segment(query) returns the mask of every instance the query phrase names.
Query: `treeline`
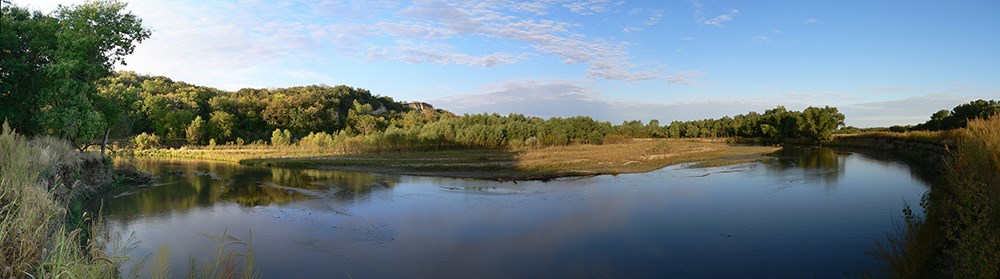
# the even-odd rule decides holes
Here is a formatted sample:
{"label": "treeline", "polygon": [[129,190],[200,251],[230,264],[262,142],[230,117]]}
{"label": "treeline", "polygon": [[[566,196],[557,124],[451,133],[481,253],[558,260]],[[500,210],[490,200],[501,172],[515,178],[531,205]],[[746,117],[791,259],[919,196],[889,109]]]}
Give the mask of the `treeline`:
{"label": "treeline", "polygon": [[890,127],[890,130],[896,131],[915,130],[927,130],[931,131],[957,129],[966,127],[969,121],[975,119],[987,119],[994,115],[1000,114],[1000,102],[993,100],[984,100],[980,99],[966,104],[959,105],[951,110],[941,110],[931,115],[930,120],[920,124],[909,127],[904,126],[900,127]]}
{"label": "treeline", "polygon": [[126,135],[144,132],[156,135],[166,140],[174,140],[199,145],[207,144],[211,141],[222,143],[236,140],[249,142],[269,138],[272,130],[279,129],[287,130],[296,137],[301,137],[312,131],[334,131],[345,130],[354,133],[362,133],[385,128],[384,119],[398,118],[397,114],[408,110],[404,105],[388,97],[373,95],[367,90],[345,86],[331,86],[319,85],[273,89],[243,89],[232,92],[175,81],[165,77],[140,75],[130,72],[121,72],[98,82],[100,91],[113,92],[126,104],[126,121],[119,122],[117,128]]}
{"label": "treeline", "polygon": [[141,133],[134,141],[141,147],[163,144],[219,145],[226,144],[265,143],[327,149],[338,149],[343,152],[358,152],[392,150],[411,148],[473,147],[480,148],[534,147],[579,144],[600,144],[634,138],[757,137],[782,140],[788,138],[804,138],[819,142],[828,140],[834,130],[843,125],[844,116],[832,107],[811,107],[800,112],[778,107],[761,114],[754,112],[739,116],[684,122],[677,121],[662,127],[658,121],[626,121],[619,125],[598,121],[586,116],[543,118],[520,115],[474,114],[457,116],[446,111],[402,104],[387,97],[373,95],[367,90],[345,86],[312,86],[274,89],[245,89],[229,92],[172,81],[164,77],[151,77],[122,72],[101,82],[101,89],[110,88],[136,98],[129,113],[135,121],[125,127],[133,133]]}
{"label": "treeline", "polygon": [[[521,115],[476,114],[457,116],[446,111],[397,102],[391,98],[372,94],[368,90],[341,85],[337,86],[314,85],[300,87],[227,91],[175,81],[165,77],[144,75],[122,71],[94,82],[97,94],[113,101],[106,105],[115,117],[102,121],[108,128],[103,136],[130,140],[137,148],[189,145],[242,145],[251,143],[339,149],[344,152],[358,152],[392,150],[411,148],[473,147],[482,148],[533,147],[578,144],[599,144],[616,142],[631,138],[686,138],[745,137],[778,139],[802,138],[817,142],[829,140],[834,130],[843,125],[844,116],[832,107],[809,107],[802,111],[791,111],[779,106],[761,114],[756,112],[730,117],[681,122],[677,120],[661,127],[658,121],[627,121],[617,125],[583,116],[546,119]],[[91,134],[90,140],[76,139],[82,146],[99,142],[101,134]]]}

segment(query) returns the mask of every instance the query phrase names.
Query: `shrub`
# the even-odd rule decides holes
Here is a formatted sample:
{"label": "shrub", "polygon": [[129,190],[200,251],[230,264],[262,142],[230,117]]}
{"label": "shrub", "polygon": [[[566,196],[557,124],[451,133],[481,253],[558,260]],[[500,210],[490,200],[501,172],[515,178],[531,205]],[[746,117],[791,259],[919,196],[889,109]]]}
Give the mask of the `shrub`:
{"label": "shrub", "polygon": [[271,143],[274,146],[286,146],[291,144],[291,134],[289,130],[276,129],[272,132]]}
{"label": "shrub", "polygon": [[324,132],[311,132],[310,134],[300,139],[298,143],[300,147],[308,148],[323,149],[333,147],[335,142],[333,136]]}
{"label": "shrub", "polygon": [[160,144],[160,138],[155,134],[142,132],[134,137],[133,142],[137,149],[145,149],[158,147]]}

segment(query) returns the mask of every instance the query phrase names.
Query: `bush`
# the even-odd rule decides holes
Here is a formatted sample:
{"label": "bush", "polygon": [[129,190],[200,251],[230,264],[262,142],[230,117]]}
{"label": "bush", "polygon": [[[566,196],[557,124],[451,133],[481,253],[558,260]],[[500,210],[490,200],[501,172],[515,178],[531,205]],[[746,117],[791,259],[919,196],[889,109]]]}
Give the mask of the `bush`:
{"label": "bush", "polygon": [[311,132],[310,134],[303,138],[299,140],[299,146],[302,147],[307,148],[324,149],[333,147],[335,143],[333,136],[324,132]]}
{"label": "bush", "polygon": [[289,130],[276,129],[272,132],[271,143],[274,146],[287,146],[291,144],[291,134]]}
{"label": "bush", "polygon": [[160,138],[155,134],[142,132],[134,137],[133,142],[137,149],[146,149],[158,147],[160,144]]}

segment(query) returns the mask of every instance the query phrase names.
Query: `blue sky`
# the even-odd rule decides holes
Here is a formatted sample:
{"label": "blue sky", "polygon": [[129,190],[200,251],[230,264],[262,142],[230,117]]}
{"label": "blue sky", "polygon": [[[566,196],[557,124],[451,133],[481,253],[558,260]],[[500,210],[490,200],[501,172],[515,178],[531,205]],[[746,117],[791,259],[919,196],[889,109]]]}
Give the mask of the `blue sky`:
{"label": "blue sky", "polygon": [[[150,39],[142,43],[120,69],[165,76],[191,83],[233,90],[245,87],[282,87],[313,84],[357,86],[404,101],[423,101],[457,113],[520,113],[545,117],[583,115],[614,122],[630,119],[670,121],[715,118],[783,105],[793,109],[827,105],[836,106],[847,115],[847,124],[862,127],[920,123],[935,111],[977,99],[1000,99],[1000,44],[999,1],[681,1],[553,0],[527,1],[484,0],[474,1],[187,1],[142,1],[131,1],[128,7],[154,31]],[[13,1],[46,11],[75,1]]]}

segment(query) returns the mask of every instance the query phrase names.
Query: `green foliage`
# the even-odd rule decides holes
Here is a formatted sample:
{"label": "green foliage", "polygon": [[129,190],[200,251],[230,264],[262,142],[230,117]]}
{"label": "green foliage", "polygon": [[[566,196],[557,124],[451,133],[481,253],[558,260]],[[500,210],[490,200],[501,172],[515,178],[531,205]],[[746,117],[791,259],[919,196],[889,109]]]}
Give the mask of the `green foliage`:
{"label": "green foliage", "polygon": [[994,100],[984,100],[980,99],[966,104],[959,105],[951,110],[941,110],[931,115],[931,119],[924,123],[912,127],[911,130],[929,130],[933,131],[940,130],[947,130],[965,127],[970,120],[977,119],[985,119],[995,115],[1000,114],[1000,101]]}
{"label": "green foliage", "polygon": [[275,129],[272,133],[271,140],[271,144],[275,146],[285,146],[290,145],[292,140],[290,131],[286,129],[285,130],[279,129]]}
{"label": "green foliage", "polygon": [[30,134],[48,134],[66,139],[83,148],[110,125],[117,124],[121,119],[121,111],[115,102],[128,97],[101,91],[95,82],[109,74],[112,67],[133,51],[135,43],[140,42],[150,35],[149,31],[143,28],[139,19],[125,10],[125,4],[114,1],[96,1],[72,6],[62,6],[50,15],[29,12],[25,9],[8,3],[3,5],[0,20],[0,54],[0,76],[4,77],[4,82],[0,82],[0,118],[9,119]]}
{"label": "green foliage", "polygon": [[335,146],[335,142],[334,137],[324,132],[313,132],[299,140],[299,145],[306,148],[320,149],[324,149],[331,148]]}
{"label": "green foliage", "polygon": [[137,149],[147,149],[152,148],[159,147],[160,143],[160,138],[156,134],[152,134],[143,132],[137,135],[133,139],[133,143]]}
{"label": "green foliage", "polygon": [[799,123],[799,131],[804,138],[819,143],[826,142],[832,139],[832,135],[835,130],[844,125],[844,115],[838,112],[836,108],[826,106],[823,108],[809,107],[804,110],[801,115],[801,120]]}
{"label": "green foliage", "polygon": [[186,129],[186,138],[189,144],[196,145],[200,145],[205,142],[208,135],[208,128],[206,122],[202,120],[201,116],[196,116],[195,118]]}

